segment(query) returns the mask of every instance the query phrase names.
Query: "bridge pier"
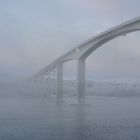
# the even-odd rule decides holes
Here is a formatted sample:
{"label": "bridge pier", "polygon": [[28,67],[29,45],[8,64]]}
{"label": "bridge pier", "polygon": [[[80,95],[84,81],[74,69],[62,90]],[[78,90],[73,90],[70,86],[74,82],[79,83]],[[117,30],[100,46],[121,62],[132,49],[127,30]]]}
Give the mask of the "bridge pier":
{"label": "bridge pier", "polygon": [[56,80],[57,78],[56,86],[57,84],[56,95],[56,100],[59,102],[61,102],[63,97],[63,63],[59,63],[57,66],[57,77]]}
{"label": "bridge pier", "polygon": [[80,103],[84,103],[85,101],[85,60],[81,59],[78,59],[78,63],[77,66],[78,64],[77,71],[77,87],[78,101]]}

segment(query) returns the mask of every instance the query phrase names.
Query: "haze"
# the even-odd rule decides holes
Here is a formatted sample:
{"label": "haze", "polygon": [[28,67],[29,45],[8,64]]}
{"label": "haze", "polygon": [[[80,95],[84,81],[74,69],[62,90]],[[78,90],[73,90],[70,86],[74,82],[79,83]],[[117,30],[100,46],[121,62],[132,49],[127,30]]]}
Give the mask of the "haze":
{"label": "haze", "polygon": [[[69,1],[67,0],[58,0],[60,1],[52,0],[26,0],[22,1],[16,0],[1,0],[0,3],[0,70],[0,76],[2,80],[6,79],[15,78],[23,78],[28,77],[35,73],[51,62],[55,59],[79,44],[91,37],[114,26],[138,16],[140,12],[139,4],[140,6],[140,1],[136,0],[74,0]],[[135,79],[139,80],[140,70],[139,72],[140,64],[140,52],[139,45],[140,41],[139,37],[140,33],[136,32],[130,34],[125,37],[120,37],[104,45],[91,55],[87,60],[87,78],[94,79],[99,79],[103,80],[110,79],[126,79],[130,80]],[[65,77],[70,77],[75,74],[75,69],[72,67],[73,63],[67,63],[65,69]]]}

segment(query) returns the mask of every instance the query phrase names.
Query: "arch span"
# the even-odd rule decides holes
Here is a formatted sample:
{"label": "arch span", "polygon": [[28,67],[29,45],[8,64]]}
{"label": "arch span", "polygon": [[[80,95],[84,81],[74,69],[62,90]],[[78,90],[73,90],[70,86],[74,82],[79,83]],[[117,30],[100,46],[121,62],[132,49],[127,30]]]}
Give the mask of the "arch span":
{"label": "arch span", "polygon": [[72,49],[71,50],[60,57],[45,67],[40,71],[33,76],[33,78],[38,76],[43,75],[47,72],[55,68],[58,64],[63,63],[67,61],[79,59],[85,59],[95,50],[101,46],[105,43],[119,36],[132,32],[140,30],[140,17],[138,17],[134,19],[126,22],[110,29],[89,39],[83,43],[76,47]]}
{"label": "arch span", "polygon": [[32,77],[31,79],[33,79],[37,77],[39,77],[46,74],[48,72],[55,68],[59,69],[58,70],[57,73],[57,94],[59,95],[58,98],[59,100],[59,97],[62,97],[62,80],[63,70],[62,72],[63,67],[63,63],[67,61],[74,60],[78,60],[77,71],[78,69],[77,78],[77,87],[78,101],[81,102],[85,101],[85,61],[88,56],[94,51],[98,48],[100,47],[107,42],[122,35],[140,30],[140,17],[138,17],[129,21],[119,25],[104,32],[100,34],[93,37],[77,47],[71,50],[57,59],[55,61],[48,65]]}
{"label": "arch span", "polygon": [[83,53],[80,57],[79,59],[86,59],[92,52],[93,54],[93,50],[94,51],[100,47],[104,44],[114,39],[123,35],[127,35],[126,34],[138,31],[140,31],[140,29],[133,29],[135,30],[130,30],[126,31],[116,34],[108,36],[97,42]]}

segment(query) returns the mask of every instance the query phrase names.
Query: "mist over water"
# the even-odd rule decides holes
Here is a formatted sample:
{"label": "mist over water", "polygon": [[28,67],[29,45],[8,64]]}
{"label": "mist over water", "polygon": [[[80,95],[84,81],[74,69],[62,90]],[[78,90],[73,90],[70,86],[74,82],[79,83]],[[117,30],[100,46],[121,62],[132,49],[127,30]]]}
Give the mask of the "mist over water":
{"label": "mist over water", "polygon": [[84,41],[117,25],[138,16],[140,12],[140,0],[134,0],[72,0],[68,1],[64,0],[57,1],[55,0],[0,0],[0,140],[140,140],[140,113],[139,109],[140,103],[140,45],[140,32],[130,34],[124,37],[119,37],[105,44],[94,53],[87,58],[86,69],[86,83],[86,104],[78,104],[77,99],[76,85],[77,69],[77,63],[70,62],[64,64],[63,87],[64,94],[62,103],[56,103],[56,84],[53,78],[49,82],[44,78],[33,82],[27,79],[65,53],[80,44]]}
{"label": "mist over water", "polygon": [[[109,85],[112,83],[101,83],[97,82],[94,88],[91,81],[87,89],[91,88],[96,89],[86,95],[86,104],[77,104],[77,98],[73,91],[71,86],[70,81],[65,82],[65,90],[70,92],[66,92],[62,103],[57,103],[55,98],[55,94],[53,95],[48,94],[47,90],[42,88],[37,90],[33,85],[24,86],[20,84],[5,84],[1,85],[0,96],[1,96],[0,103],[0,139],[5,140],[20,140],[18,139],[27,140],[86,140],[125,140],[140,139],[140,111],[139,113],[140,100],[139,96],[135,94],[132,96],[127,95],[126,93],[121,97],[121,90],[118,90],[118,95],[114,96],[113,92],[114,88],[122,88],[122,92],[124,84],[116,84],[112,86],[112,95],[105,92],[104,91],[104,95],[98,94],[98,87],[100,87],[100,93],[106,86],[106,90],[111,88]],[[136,85],[131,87],[129,84],[129,88],[136,88]],[[44,93],[40,92],[44,90]]]}

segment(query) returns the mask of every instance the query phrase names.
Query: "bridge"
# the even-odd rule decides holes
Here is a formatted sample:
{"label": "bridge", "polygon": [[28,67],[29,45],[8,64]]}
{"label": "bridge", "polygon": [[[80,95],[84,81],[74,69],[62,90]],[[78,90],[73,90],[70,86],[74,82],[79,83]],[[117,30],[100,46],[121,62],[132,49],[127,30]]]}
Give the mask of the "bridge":
{"label": "bridge", "polygon": [[132,32],[139,31],[140,29],[140,17],[138,17],[136,18],[121,24],[106,31],[93,37],[76,47],[60,57],[50,64],[48,65],[31,77],[32,80],[41,77],[50,77],[50,72],[56,69],[56,87],[57,85],[56,92],[56,98],[58,101],[62,101],[63,95],[63,64],[68,61],[75,60],[77,61],[77,92],[78,102],[81,103],[85,102],[85,72],[86,58],[94,51],[98,48],[100,47],[107,42],[120,36],[125,35]]}

